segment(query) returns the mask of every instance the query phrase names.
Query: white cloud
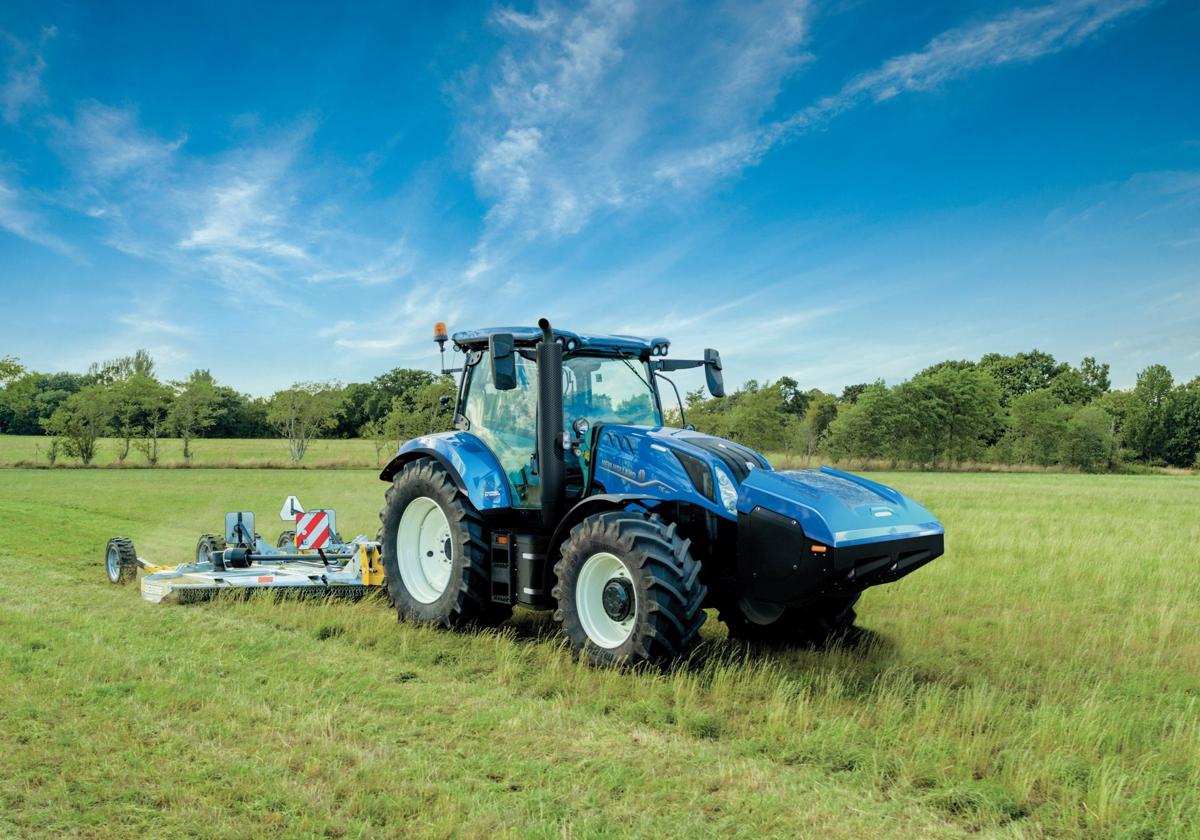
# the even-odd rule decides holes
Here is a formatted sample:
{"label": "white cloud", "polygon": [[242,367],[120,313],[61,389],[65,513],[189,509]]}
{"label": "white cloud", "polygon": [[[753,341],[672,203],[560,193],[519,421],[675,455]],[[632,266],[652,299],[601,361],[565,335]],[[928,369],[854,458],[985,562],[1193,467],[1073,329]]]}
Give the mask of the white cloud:
{"label": "white cloud", "polygon": [[492,17],[495,22],[504,28],[529,32],[539,32],[553,25],[557,19],[557,15],[552,11],[536,15],[521,13],[509,8],[500,8],[495,11]]}
{"label": "white cloud", "polygon": [[3,41],[7,43],[10,51],[4,80],[0,88],[0,112],[7,123],[12,124],[17,122],[28,107],[46,104],[48,99],[41,80],[47,65],[43,54],[47,43],[57,35],[55,27],[43,27],[36,47],[30,47],[7,33],[0,33]]}
{"label": "white cloud", "polygon": [[1061,0],[1042,6],[1014,10],[981,23],[950,30],[936,37],[921,51],[895,57],[876,70],[859,76],[844,88],[836,99],[852,100],[864,94],[878,102],[908,91],[924,91],[973,71],[1013,63],[1028,62],[1081,44],[1118,19],[1150,5],[1156,0]]}
{"label": "white cloud", "polygon": [[129,108],[117,108],[90,100],[77,106],[74,119],[70,121],[56,120],[57,140],[69,156],[69,162],[76,174],[90,183],[105,184],[119,178],[141,175],[165,166],[186,141],[186,135],[169,141],[159,138],[140,128],[136,111]]}
{"label": "white cloud", "polygon": [[29,241],[69,255],[74,253],[73,249],[62,239],[46,229],[45,223],[41,216],[29,207],[25,196],[20,190],[0,178],[0,227],[12,234]]}
{"label": "white cloud", "polygon": [[257,274],[272,275],[277,264],[309,263],[306,236],[294,229],[288,211],[297,201],[292,171],[301,137],[274,146],[234,155],[230,160],[213,167],[201,167],[198,182],[185,191],[188,206],[199,208],[199,213],[192,212],[187,232],[179,241],[179,247],[208,255],[228,269],[245,269]]}
{"label": "white cloud", "polygon": [[789,117],[706,145],[690,148],[663,162],[655,172],[658,179],[676,186],[726,176],[756,164],[773,147],[864,102],[881,102],[907,92],[927,91],[975,71],[1016,63],[1026,63],[1082,44],[1118,20],[1159,0],[1061,0],[1041,6],[1013,10],[979,23],[951,29],[933,38],[923,50],[893,57],[874,70],[855,76],[836,93],[801,109]]}
{"label": "white cloud", "polygon": [[[684,12],[673,7],[640,7],[627,0],[594,0],[577,10],[546,5],[535,17],[501,9],[492,18],[510,38],[493,67],[483,96],[464,102],[464,133],[474,149],[473,179],[479,194],[489,202],[485,232],[468,273],[476,277],[501,265],[514,242],[578,233],[598,214],[644,203],[650,196],[656,159],[682,143],[696,145],[711,139],[750,130],[772,104],[785,78],[806,59],[799,49],[807,33],[807,3],[803,0],[765,0],[727,3]],[[673,34],[666,44],[661,36],[665,30]]]}

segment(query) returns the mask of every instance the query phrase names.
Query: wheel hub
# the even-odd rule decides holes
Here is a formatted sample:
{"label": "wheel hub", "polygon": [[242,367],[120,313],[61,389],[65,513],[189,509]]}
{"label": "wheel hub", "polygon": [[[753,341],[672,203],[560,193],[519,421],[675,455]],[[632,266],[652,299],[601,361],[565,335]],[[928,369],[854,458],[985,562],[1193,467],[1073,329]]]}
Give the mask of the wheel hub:
{"label": "wheel hub", "polygon": [[424,604],[434,603],[449,585],[452,572],[453,550],[449,521],[437,503],[429,497],[418,497],[410,502],[403,512],[397,529],[396,548],[399,576],[405,587],[415,600]]}
{"label": "wheel hub", "polygon": [[602,606],[608,617],[617,622],[624,622],[632,614],[634,598],[632,585],[628,579],[621,577],[615,577],[607,581],[602,591]]}

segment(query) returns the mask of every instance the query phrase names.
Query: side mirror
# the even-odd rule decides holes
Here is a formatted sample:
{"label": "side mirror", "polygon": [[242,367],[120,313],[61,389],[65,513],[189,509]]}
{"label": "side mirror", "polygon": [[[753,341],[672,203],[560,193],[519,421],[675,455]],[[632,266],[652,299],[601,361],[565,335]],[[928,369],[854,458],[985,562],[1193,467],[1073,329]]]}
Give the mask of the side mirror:
{"label": "side mirror", "polygon": [[704,351],[705,372],[708,389],[714,397],[724,397],[725,393],[720,355],[717,350],[709,348]]}
{"label": "side mirror", "polygon": [[439,398],[439,404],[442,411],[445,412],[451,411],[453,406],[453,402],[451,397],[443,395],[443,396]]}
{"label": "side mirror", "polygon": [[514,339],[512,334],[495,334],[489,337],[489,353],[493,385],[495,389],[501,391],[514,389],[517,385],[516,376],[516,356],[514,348]]}

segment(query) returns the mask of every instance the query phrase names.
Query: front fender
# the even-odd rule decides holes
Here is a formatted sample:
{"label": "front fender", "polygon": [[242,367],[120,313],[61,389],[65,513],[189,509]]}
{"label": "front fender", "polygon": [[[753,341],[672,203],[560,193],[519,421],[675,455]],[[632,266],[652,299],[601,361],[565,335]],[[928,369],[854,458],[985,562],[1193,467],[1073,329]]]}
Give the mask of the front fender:
{"label": "front fender", "polygon": [[421,458],[432,458],[445,468],[458,488],[479,512],[512,507],[511,493],[507,476],[491,450],[477,437],[469,432],[454,431],[427,435],[406,442],[379,475],[382,480],[390,482],[405,464]]}

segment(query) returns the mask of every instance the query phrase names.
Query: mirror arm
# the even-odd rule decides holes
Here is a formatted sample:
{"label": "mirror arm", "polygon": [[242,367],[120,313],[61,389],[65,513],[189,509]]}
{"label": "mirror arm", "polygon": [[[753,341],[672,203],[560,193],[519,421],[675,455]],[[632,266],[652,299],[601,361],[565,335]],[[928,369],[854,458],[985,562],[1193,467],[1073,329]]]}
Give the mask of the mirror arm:
{"label": "mirror arm", "polygon": [[707,363],[703,360],[663,359],[651,361],[651,366],[653,370],[670,372],[695,368],[704,366]]}

